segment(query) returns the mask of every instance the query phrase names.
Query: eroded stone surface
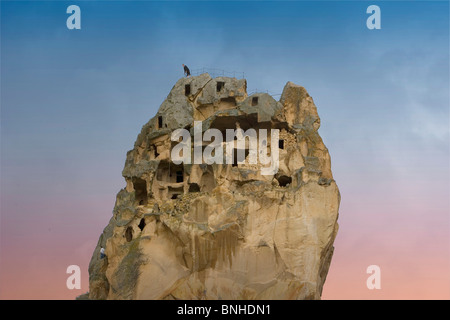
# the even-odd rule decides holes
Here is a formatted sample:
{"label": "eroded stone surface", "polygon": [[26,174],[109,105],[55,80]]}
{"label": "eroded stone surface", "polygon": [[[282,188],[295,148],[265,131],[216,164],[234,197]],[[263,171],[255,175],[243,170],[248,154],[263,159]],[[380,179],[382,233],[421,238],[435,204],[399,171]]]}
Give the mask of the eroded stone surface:
{"label": "eroded stone surface", "polygon": [[[89,265],[90,283],[89,299],[319,299],[333,254],[333,244],[338,228],[337,223],[340,195],[332,175],[329,153],[317,131],[321,123],[313,100],[303,87],[287,82],[279,102],[263,92],[247,96],[246,81],[223,77],[212,79],[207,73],[197,77],[183,78],[176,83],[154,118],[144,125],[132,150],[128,152],[123,174],[127,186],[118,193],[113,216],[101,235]],[[209,128],[234,129],[238,126],[245,130],[252,128],[279,129],[282,142],[279,146],[280,170],[274,175],[261,175],[258,165],[243,163],[236,166],[225,164],[176,165],[170,160],[171,132],[178,128],[192,129],[194,120],[203,120],[203,131]],[[107,258],[100,259],[100,247],[105,247]]]}

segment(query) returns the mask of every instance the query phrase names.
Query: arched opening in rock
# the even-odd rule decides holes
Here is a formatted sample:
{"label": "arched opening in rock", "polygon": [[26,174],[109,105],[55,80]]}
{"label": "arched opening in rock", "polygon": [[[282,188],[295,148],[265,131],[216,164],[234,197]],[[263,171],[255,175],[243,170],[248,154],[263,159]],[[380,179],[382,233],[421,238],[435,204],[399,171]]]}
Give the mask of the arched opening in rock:
{"label": "arched opening in rock", "polygon": [[140,178],[134,178],[132,179],[133,185],[135,192],[135,199],[139,205],[146,205],[148,200],[147,195],[147,186],[146,181]]}
{"label": "arched opening in rock", "polygon": [[256,106],[258,103],[258,99],[259,101],[258,97],[253,97],[252,100],[251,106],[252,104],[252,106]]}
{"label": "arched opening in rock", "polygon": [[192,183],[189,185],[189,189],[188,192],[200,192],[200,186],[196,183]]}
{"label": "arched opening in rock", "polygon": [[138,226],[141,231],[143,230],[146,225],[145,220],[143,217],[140,221],[140,222]]}
{"label": "arched opening in rock", "polygon": [[128,242],[132,241],[133,237],[133,230],[131,226],[128,226],[125,232],[125,237],[127,242]]}
{"label": "arched opening in rock", "polygon": [[292,183],[292,178],[284,175],[282,175],[277,178],[280,188],[281,187],[286,187],[287,185]]}

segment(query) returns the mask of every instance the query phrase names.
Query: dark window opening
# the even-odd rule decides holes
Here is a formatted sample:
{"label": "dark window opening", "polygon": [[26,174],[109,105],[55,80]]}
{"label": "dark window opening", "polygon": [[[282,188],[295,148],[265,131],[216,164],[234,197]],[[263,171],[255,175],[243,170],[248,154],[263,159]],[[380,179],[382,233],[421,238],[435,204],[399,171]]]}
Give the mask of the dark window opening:
{"label": "dark window opening", "polygon": [[178,183],[183,182],[183,171],[177,171],[176,174],[176,182]]}
{"label": "dark window opening", "polygon": [[277,178],[280,187],[285,187],[290,184],[292,183],[292,178],[287,176],[282,175]]}
{"label": "dark window opening", "polygon": [[177,199],[179,195],[180,194],[173,194],[171,197],[171,199]]}
{"label": "dark window opening", "polygon": [[200,192],[200,188],[198,184],[196,183],[191,183],[189,186],[189,192]]}
{"label": "dark window opening", "polygon": [[146,225],[145,220],[143,217],[140,221],[140,222],[138,226],[141,231],[143,230]]}
{"label": "dark window opening", "polygon": [[224,87],[225,83],[223,82],[219,82],[221,81],[217,82],[217,88],[216,86],[217,92],[220,92]]}
{"label": "dark window opening", "polygon": [[188,85],[185,85],[185,94],[186,96],[190,95],[191,91],[191,89],[190,84],[186,84]]}
{"label": "dark window opening", "polygon": [[147,195],[147,185],[145,180],[138,178],[133,178],[132,183],[133,181],[133,187],[135,191],[135,199],[139,205],[146,205],[148,200]]}
{"label": "dark window opening", "polygon": [[125,237],[127,242],[130,242],[133,238],[133,230],[131,226],[127,227],[127,228],[125,232]]}
{"label": "dark window opening", "polygon": [[285,140],[281,139],[279,141],[279,147],[280,149],[284,149],[284,141]]}
{"label": "dark window opening", "polygon": [[159,155],[159,152],[158,154],[156,145],[153,145],[154,156],[155,160]]}
{"label": "dark window opening", "polygon": [[162,116],[158,116],[158,128],[162,128],[163,126],[163,120]]}
{"label": "dark window opening", "polygon": [[253,97],[252,100],[252,106],[256,106],[258,103],[258,97]]}

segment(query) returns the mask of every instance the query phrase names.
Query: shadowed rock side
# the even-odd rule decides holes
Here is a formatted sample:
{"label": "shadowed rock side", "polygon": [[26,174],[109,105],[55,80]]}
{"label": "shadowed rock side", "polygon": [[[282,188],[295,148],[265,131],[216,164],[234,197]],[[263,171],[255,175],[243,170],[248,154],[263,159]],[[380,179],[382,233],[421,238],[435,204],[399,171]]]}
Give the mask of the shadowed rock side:
{"label": "shadowed rock side", "polygon": [[[196,77],[179,79],[153,119],[144,125],[132,150],[128,152],[123,174],[127,186],[119,191],[111,219],[101,235],[89,265],[90,283],[89,299],[320,299],[333,252],[333,244],[338,228],[337,222],[340,194],[332,175],[329,153],[317,131],[321,123],[313,100],[303,87],[287,82],[279,102],[263,92],[247,96],[245,80],[221,77],[213,79],[206,73]],[[236,165],[226,164],[175,165],[170,158],[170,152],[175,143],[171,141],[172,130],[179,128],[193,129],[194,119],[203,121],[203,129],[216,128],[223,132],[227,129],[279,129],[279,171],[274,175],[262,175],[258,165],[245,163]],[[100,259],[100,247],[106,248],[106,258]]]}

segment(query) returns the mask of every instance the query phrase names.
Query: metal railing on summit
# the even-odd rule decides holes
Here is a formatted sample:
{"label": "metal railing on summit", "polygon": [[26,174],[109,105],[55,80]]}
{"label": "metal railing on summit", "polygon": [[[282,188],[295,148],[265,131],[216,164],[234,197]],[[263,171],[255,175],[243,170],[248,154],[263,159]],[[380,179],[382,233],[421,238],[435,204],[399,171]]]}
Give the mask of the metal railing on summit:
{"label": "metal railing on summit", "polygon": [[[245,74],[244,72],[232,71],[227,71],[223,69],[204,67],[200,68],[199,68],[191,70],[191,74],[192,76],[196,76],[200,75],[204,73],[208,73],[212,78],[221,77],[227,77],[239,79],[243,79],[245,78]],[[281,93],[277,93],[273,94],[271,93],[267,90],[259,90],[256,88],[257,89],[247,90],[248,94],[248,96],[250,96],[256,93],[266,93],[272,96],[273,97],[277,96],[281,96]]]}
{"label": "metal railing on summit", "polygon": [[248,90],[248,96],[250,96],[257,93],[266,93],[273,97],[276,96],[281,96],[281,93],[271,93],[267,90],[260,90],[256,88],[257,89],[254,89]]}
{"label": "metal railing on summit", "polygon": [[191,71],[191,75],[196,76],[200,75],[204,73],[208,73],[212,78],[221,77],[230,77],[234,78],[241,79],[245,78],[245,74],[244,72],[236,71],[228,71],[221,69],[204,67],[202,68],[194,69]]}

